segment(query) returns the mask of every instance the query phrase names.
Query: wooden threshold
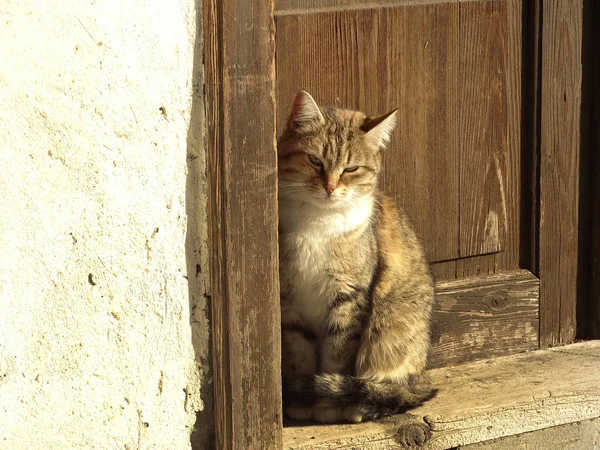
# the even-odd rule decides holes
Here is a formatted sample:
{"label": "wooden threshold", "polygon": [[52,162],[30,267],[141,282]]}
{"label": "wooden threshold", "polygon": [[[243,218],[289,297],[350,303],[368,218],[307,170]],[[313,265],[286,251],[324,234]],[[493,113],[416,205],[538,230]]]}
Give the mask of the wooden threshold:
{"label": "wooden threshold", "polygon": [[[435,369],[430,372],[439,391],[438,396],[426,404],[410,412],[414,421],[426,424],[431,429],[431,437],[422,448],[436,450],[446,449],[600,417],[600,341],[590,341],[551,349],[498,358],[447,368]],[[406,416],[396,416],[383,421],[352,425],[337,425],[329,426],[313,425],[284,427],[284,449],[401,449],[395,438],[399,427],[406,423]]]}

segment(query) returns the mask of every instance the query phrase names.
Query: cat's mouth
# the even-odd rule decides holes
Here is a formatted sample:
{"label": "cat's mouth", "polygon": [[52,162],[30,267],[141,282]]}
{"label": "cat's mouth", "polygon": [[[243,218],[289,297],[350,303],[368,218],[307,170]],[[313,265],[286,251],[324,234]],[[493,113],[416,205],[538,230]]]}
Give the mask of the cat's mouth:
{"label": "cat's mouth", "polygon": [[313,196],[312,199],[314,203],[321,207],[326,208],[332,208],[344,206],[349,202],[346,196],[342,197],[324,196]]}

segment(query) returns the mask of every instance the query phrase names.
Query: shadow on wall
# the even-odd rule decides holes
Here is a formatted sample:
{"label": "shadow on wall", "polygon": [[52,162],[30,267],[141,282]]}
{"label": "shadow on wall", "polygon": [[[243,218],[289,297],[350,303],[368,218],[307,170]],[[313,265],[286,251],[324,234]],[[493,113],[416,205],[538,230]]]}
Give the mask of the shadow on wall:
{"label": "shadow on wall", "polygon": [[210,318],[211,312],[208,246],[207,211],[207,189],[205,135],[205,123],[203,89],[203,7],[202,0],[195,0],[196,14],[196,29],[192,81],[192,97],[191,114],[187,140],[187,167],[188,171],[186,185],[186,211],[188,219],[185,245],[188,279],[190,310],[190,323],[196,362],[200,371],[202,410],[197,412],[196,423],[191,436],[192,450],[207,450],[214,447],[213,387],[212,382],[210,327]]}

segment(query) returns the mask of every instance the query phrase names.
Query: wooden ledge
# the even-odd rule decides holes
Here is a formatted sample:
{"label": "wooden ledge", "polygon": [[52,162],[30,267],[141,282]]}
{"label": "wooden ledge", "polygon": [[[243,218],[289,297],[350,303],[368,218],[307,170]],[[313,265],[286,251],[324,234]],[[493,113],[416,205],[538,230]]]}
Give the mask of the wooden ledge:
{"label": "wooden ledge", "polygon": [[[591,341],[562,347],[482,361],[448,368],[435,369],[430,372],[439,391],[438,396],[426,404],[410,412],[414,419],[429,426],[432,436],[422,448],[440,450],[600,417],[600,341]],[[396,441],[397,429],[406,422],[406,417],[398,416],[384,421],[352,425],[284,427],[284,449],[391,449],[402,448]]]}

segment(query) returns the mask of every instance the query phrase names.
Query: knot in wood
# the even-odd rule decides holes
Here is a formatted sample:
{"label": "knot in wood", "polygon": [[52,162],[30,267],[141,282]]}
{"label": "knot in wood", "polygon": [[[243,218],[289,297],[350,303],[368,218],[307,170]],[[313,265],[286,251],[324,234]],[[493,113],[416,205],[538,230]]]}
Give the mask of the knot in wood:
{"label": "knot in wood", "polygon": [[504,309],[507,305],[508,302],[506,298],[502,296],[498,295],[495,295],[488,297],[487,302],[491,309],[495,310],[499,310]]}
{"label": "knot in wood", "polygon": [[398,443],[405,447],[418,447],[423,445],[428,441],[431,436],[431,432],[430,428],[427,424],[420,422],[408,422],[400,425],[397,432],[396,439]]}

